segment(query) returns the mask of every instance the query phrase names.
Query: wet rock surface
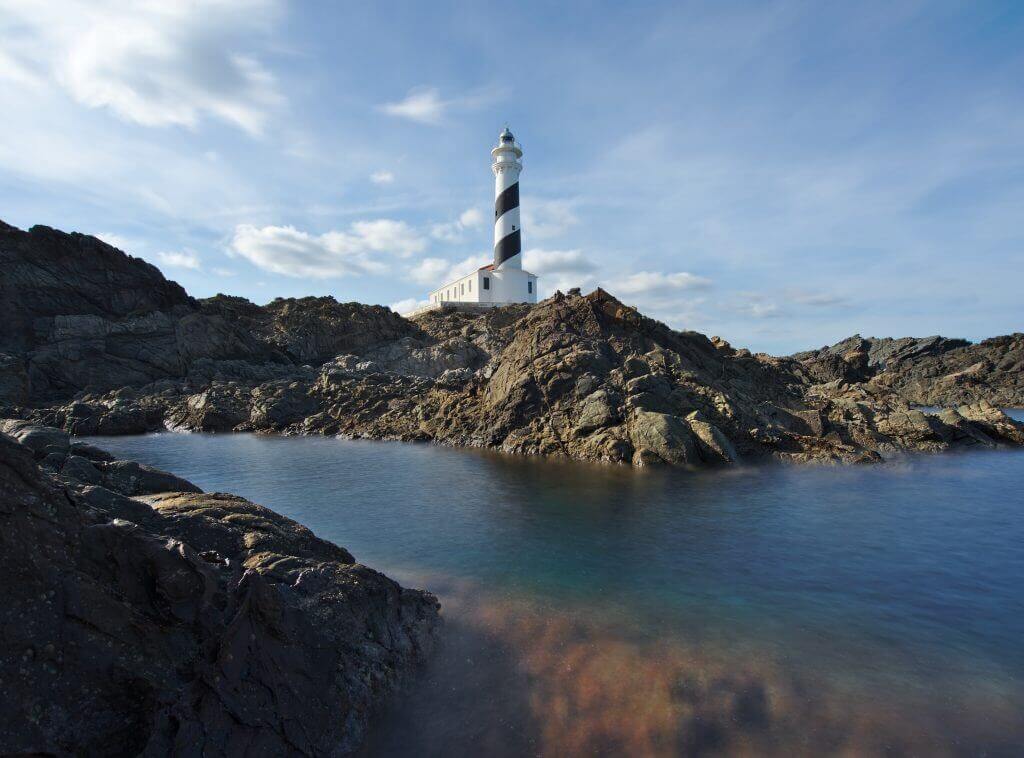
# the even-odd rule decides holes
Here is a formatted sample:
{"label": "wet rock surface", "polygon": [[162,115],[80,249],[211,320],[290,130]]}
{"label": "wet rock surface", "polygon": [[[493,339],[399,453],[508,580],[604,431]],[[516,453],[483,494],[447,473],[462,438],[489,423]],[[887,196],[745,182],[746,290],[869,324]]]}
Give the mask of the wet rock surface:
{"label": "wet rock surface", "polygon": [[128,461],[117,461],[94,447],[72,442],[64,432],[15,420],[0,421],[0,586],[4,599],[0,612],[0,671],[5,705],[0,710],[0,754],[167,755],[344,755],[361,744],[370,714],[429,649],[439,609],[431,594],[405,589],[383,575],[357,563],[348,552],[273,511],[233,495],[205,492],[180,478]]}

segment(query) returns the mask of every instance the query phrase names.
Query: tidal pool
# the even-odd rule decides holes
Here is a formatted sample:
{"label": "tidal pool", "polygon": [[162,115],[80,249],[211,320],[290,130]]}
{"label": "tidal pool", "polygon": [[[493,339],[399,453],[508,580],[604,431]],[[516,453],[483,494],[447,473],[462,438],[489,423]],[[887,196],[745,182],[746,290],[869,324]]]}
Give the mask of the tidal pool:
{"label": "tidal pool", "polygon": [[879,466],[839,467],[766,465],[697,473],[515,457],[415,444],[238,435],[167,434],[88,439],[115,454],[173,471],[209,491],[231,491],[283,513],[351,551],[359,561],[440,596],[445,622],[435,657],[376,722],[366,755],[802,754],[1020,755],[1024,744],[1024,452],[1002,450],[910,456]]}

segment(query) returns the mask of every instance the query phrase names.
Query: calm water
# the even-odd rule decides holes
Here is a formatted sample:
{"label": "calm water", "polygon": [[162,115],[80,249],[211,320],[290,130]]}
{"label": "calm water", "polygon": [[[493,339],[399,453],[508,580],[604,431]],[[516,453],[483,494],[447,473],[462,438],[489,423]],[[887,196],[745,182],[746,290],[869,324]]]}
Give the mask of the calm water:
{"label": "calm water", "polygon": [[754,467],[698,474],[518,458],[422,445],[302,438],[162,434],[92,440],[114,453],[172,471],[207,489],[235,492],[287,515],[351,550],[358,560],[439,595],[447,623],[434,661],[380,720],[366,749],[370,755],[533,754],[817,754],[1024,755],[1024,452],[1004,451],[918,456],[875,467]]}

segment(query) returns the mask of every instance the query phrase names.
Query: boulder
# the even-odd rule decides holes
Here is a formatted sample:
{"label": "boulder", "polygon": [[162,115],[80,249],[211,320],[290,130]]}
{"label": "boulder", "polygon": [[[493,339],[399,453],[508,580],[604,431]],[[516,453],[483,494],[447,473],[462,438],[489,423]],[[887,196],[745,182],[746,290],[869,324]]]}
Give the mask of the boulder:
{"label": "boulder", "polygon": [[698,449],[702,459],[709,464],[723,464],[734,463],[740,458],[733,444],[723,432],[713,424],[699,411],[695,411],[685,419],[696,437]]}
{"label": "boulder", "polygon": [[109,488],[124,495],[132,496],[168,492],[186,492],[199,493],[203,491],[190,482],[167,472],[132,461],[114,461],[100,464],[103,474],[103,483]]}
{"label": "boulder", "polygon": [[61,430],[53,427],[41,426],[30,421],[8,419],[0,421],[0,433],[6,434],[32,451],[36,458],[42,459],[48,455],[53,454],[63,458],[69,453],[71,445],[69,435]]}
{"label": "boulder", "polygon": [[677,416],[646,411],[635,411],[629,420],[630,438],[635,449],[634,462],[643,465],[659,462],[677,465],[698,465],[700,461],[694,436],[685,420]]}

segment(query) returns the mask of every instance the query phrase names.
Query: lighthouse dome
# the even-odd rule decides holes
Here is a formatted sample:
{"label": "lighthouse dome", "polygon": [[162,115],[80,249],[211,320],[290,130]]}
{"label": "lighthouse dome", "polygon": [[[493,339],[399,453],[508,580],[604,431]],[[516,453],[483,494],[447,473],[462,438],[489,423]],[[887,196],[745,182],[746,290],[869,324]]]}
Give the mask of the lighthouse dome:
{"label": "lighthouse dome", "polygon": [[514,137],[506,125],[500,136],[500,142],[504,144],[505,143],[514,143]]}

